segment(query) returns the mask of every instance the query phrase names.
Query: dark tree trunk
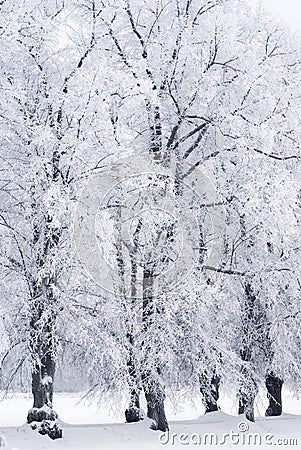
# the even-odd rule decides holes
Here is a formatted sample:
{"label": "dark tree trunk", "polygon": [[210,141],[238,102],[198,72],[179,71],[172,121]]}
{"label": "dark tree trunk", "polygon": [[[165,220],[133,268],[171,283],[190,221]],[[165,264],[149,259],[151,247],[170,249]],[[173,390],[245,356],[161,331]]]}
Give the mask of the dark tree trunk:
{"label": "dark tree trunk", "polygon": [[238,413],[239,415],[244,414],[247,419],[252,422],[255,422],[254,411],[254,405],[256,394],[253,389],[249,389],[251,390],[248,392],[240,392],[239,397],[239,406]]}
{"label": "dark tree trunk", "polygon": [[[238,415],[244,414],[249,421],[255,422],[254,413],[254,407],[255,399],[257,392],[257,386],[256,382],[250,373],[248,369],[244,368],[242,370],[242,384],[238,396],[239,400]],[[244,350],[241,354],[242,359],[247,362],[250,361],[250,352],[248,351],[244,352]]]}
{"label": "dark tree trunk", "polygon": [[154,380],[151,374],[150,373],[148,377],[144,375],[142,378],[143,386],[147,403],[147,417],[153,420],[153,423],[151,427],[154,430],[159,430],[165,433],[168,429],[168,423],[166,418],[164,404],[165,396],[164,389],[158,382]]}
{"label": "dark tree trunk", "polygon": [[41,366],[37,364],[33,371],[32,378],[32,391],[34,398],[34,408],[41,408],[45,405],[51,408],[53,400],[53,382],[55,371],[55,363],[51,357],[49,353],[41,358]]}
{"label": "dark tree trunk", "polygon": [[[240,353],[241,358],[244,363],[252,363],[252,347],[254,340],[254,325],[258,323],[258,318],[255,305],[256,301],[256,297],[253,292],[250,283],[246,283],[245,288],[245,309],[243,317],[243,326],[242,347]],[[253,376],[250,372],[251,369],[246,366],[242,367],[242,384],[238,395],[239,403],[238,414],[245,414],[247,419],[253,422],[255,421],[254,414],[254,404],[257,391],[257,385]]]}
{"label": "dark tree trunk", "polygon": [[27,423],[40,422],[40,426],[32,424],[33,429],[37,428],[39,433],[43,435],[47,434],[52,440],[62,438],[62,430],[56,422],[58,415],[52,408],[53,396],[53,384],[55,372],[54,346],[53,331],[53,322],[55,319],[55,315],[50,316],[46,324],[39,330],[42,308],[40,301],[36,306],[37,308],[31,320],[31,338],[30,342],[32,357],[34,361],[34,365],[32,373],[32,391],[34,399],[33,408],[28,412],[27,419]]}
{"label": "dark tree trunk", "polygon": [[[126,422],[130,423],[137,422],[143,419],[140,408],[140,390],[137,371],[133,353],[131,348],[129,352],[127,363],[129,378],[128,385],[129,383],[129,396],[130,394],[129,406],[125,412]],[[132,344],[131,338],[130,343]]]}
{"label": "dark tree trunk", "polygon": [[[53,219],[50,215],[46,214],[41,224],[40,220],[34,221],[33,230],[33,247],[35,250],[35,264],[37,271],[37,280],[33,281],[32,287],[30,330],[30,348],[33,365],[32,376],[32,391],[34,399],[33,408],[29,411],[27,419],[28,423],[35,421],[40,422],[44,420],[55,420],[57,416],[56,412],[52,410],[53,394],[53,385],[55,370],[55,350],[54,327],[56,319],[56,314],[55,307],[57,300],[53,288],[57,283],[55,272],[49,271],[48,268],[45,272],[45,267],[48,260],[56,251],[62,230],[53,227]],[[54,151],[53,158],[53,182],[57,181],[58,174],[57,167],[59,155]],[[37,208],[35,202],[33,202],[33,209]]]}
{"label": "dark tree trunk", "polygon": [[282,390],[283,380],[276,376],[275,376],[273,372],[269,372],[266,377],[266,385],[268,393],[267,396],[269,400],[269,405],[266,411],[265,416],[280,416],[282,413]]}
{"label": "dark tree trunk", "polygon": [[138,422],[143,419],[140,408],[140,399],[139,401],[140,395],[140,390],[138,390],[134,387],[130,392],[130,399],[129,406],[126,410],[125,412],[126,422],[131,423]]}
{"label": "dark tree trunk", "polygon": [[219,410],[217,403],[219,397],[219,393],[220,377],[215,373],[210,376],[205,372],[199,377],[200,381],[200,391],[202,395],[205,408],[205,414],[207,413],[214,412]]}
{"label": "dark tree trunk", "polygon": [[45,420],[55,420],[57,417],[57,413],[52,409],[53,395],[53,384],[55,372],[55,362],[53,356],[53,351],[49,345],[47,349],[47,344],[43,346],[43,349],[39,351],[35,347],[36,355],[43,353],[40,360],[36,361],[32,373],[32,391],[34,399],[33,408],[28,413],[27,420],[28,424],[34,421],[39,422]]}
{"label": "dark tree trunk", "polygon": [[125,412],[126,422],[130,423],[137,422],[143,419],[140,408],[140,393],[141,389],[139,383],[139,379],[137,367],[137,363],[135,359],[134,350],[134,337],[133,322],[135,318],[135,307],[137,292],[137,263],[135,259],[138,243],[138,239],[142,224],[140,219],[134,234],[134,251],[131,257],[131,309],[132,317],[129,318],[128,325],[127,342],[128,340],[128,357],[127,361],[129,393],[130,396],[129,405]]}
{"label": "dark tree trunk", "polygon": [[[32,391],[34,399],[33,408],[28,412],[27,423],[41,422],[38,432],[42,434],[47,434],[53,439],[62,438],[62,431],[56,422],[57,414],[52,408],[53,396],[53,386],[55,371],[55,345],[54,330],[56,318],[57,302],[53,287],[57,285],[56,270],[47,264],[52,258],[58,254],[57,250],[62,231],[62,229],[54,226],[53,216],[46,211],[44,215],[40,215],[40,206],[37,202],[35,186],[32,185],[32,207],[34,219],[32,233],[32,246],[34,257],[33,263],[36,270],[36,279],[32,282],[31,291],[31,297],[30,340],[29,344],[33,366],[32,373]],[[60,166],[60,153],[56,148],[52,155],[52,173],[47,173],[48,183],[54,185],[58,183],[61,175]],[[31,427],[36,428],[35,423]]]}
{"label": "dark tree trunk", "polygon": [[[154,421],[151,427],[154,430],[159,430],[164,432],[168,430],[168,423],[166,418],[164,405],[165,397],[164,386],[157,380],[160,378],[161,372],[160,368],[155,363],[153,369],[151,371],[146,362],[146,367],[143,367],[141,378],[144,391],[147,403],[147,416]],[[145,266],[143,274],[143,307],[142,318],[144,331],[147,332],[149,328],[152,324],[154,319],[154,314],[155,308],[153,298],[153,270]],[[148,352],[148,343],[144,341],[146,355]]]}
{"label": "dark tree trunk", "polygon": [[[53,310],[53,305],[54,301],[53,292],[49,285],[44,281],[41,286],[34,284],[34,297],[31,304],[32,312],[30,323],[31,334],[30,339],[30,347],[33,364],[32,375],[32,392],[34,400],[32,409],[28,413],[27,420],[28,424],[34,421],[41,422],[44,420],[55,420],[58,414],[52,409],[53,397],[53,386],[55,371],[55,342],[53,329],[56,318],[56,314]],[[45,310],[48,312],[44,320]]]}

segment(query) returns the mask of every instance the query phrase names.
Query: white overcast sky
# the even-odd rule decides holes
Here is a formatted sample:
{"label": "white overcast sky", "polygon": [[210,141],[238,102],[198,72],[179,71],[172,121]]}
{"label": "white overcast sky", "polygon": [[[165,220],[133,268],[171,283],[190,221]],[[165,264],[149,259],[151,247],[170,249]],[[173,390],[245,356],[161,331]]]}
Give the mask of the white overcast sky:
{"label": "white overcast sky", "polygon": [[299,29],[301,32],[301,0],[252,0],[252,3],[260,2],[275,15],[283,19],[289,23],[294,29]]}

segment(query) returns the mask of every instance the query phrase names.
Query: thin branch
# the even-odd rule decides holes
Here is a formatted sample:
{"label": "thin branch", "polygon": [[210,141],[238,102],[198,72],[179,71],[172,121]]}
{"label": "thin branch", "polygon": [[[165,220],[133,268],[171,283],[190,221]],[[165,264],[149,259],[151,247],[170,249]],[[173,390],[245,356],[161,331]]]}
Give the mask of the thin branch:
{"label": "thin branch", "polygon": [[247,272],[239,272],[239,271],[217,268],[210,266],[203,266],[203,269],[210,270],[215,272],[227,274],[231,275],[246,276],[247,274]]}
{"label": "thin branch", "polygon": [[260,149],[247,147],[247,150],[252,150],[258,153],[276,160],[282,161],[294,159],[300,159],[301,157],[301,156],[296,155],[284,156],[280,156],[272,154],[270,154],[261,150]]}

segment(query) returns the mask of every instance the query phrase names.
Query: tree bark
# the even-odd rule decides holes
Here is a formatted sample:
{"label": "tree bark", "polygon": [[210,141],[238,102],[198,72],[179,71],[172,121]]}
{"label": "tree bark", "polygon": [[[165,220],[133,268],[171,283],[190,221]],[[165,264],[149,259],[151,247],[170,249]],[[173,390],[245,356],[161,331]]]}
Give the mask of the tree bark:
{"label": "tree bark", "polygon": [[[238,397],[239,399],[238,415],[244,414],[249,421],[255,422],[254,411],[254,407],[255,399],[257,392],[257,385],[252,375],[247,368],[242,368],[242,383],[240,388]],[[242,351],[241,356],[243,361],[248,362],[252,359],[249,348],[247,351]]]}
{"label": "tree bark", "polygon": [[132,386],[134,388],[130,389],[130,396],[129,407],[126,409],[125,413],[126,421],[127,423],[131,423],[138,422],[143,419],[140,408],[140,388],[139,390],[136,386]]}
{"label": "tree bark", "polygon": [[54,326],[56,318],[54,307],[55,300],[51,283],[54,279],[50,278],[42,280],[41,284],[34,283],[33,288],[33,297],[31,305],[30,336],[30,350],[33,363],[32,376],[32,392],[34,400],[32,409],[28,413],[27,420],[28,424],[34,421],[39,422],[46,420],[54,420],[58,417],[56,412],[52,409],[53,397],[53,385],[55,373],[55,352],[56,350],[54,332]]}
{"label": "tree bark", "polygon": [[33,408],[41,408],[45,405],[52,407],[53,397],[53,384],[55,369],[55,363],[50,355],[47,354],[41,358],[41,366],[37,363],[33,371],[32,378],[32,392],[34,397],[34,401]]}
{"label": "tree bark", "polygon": [[[56,320],[57,297],[54,291],[54,286],[57,286],[56,268],[51,268],[47,264],[57,253],[57,249],[62,230],[53,226],[53,217],[47,211],[41,220],[38,213],[33,223],[33,232],[32,247],[35,255],[34,262],[36,270],[36,277],[32,283],[31,295],[30,344],[30,350],[33,364],[32,377],[32,391],[34,399],[33,407],[27,414],[27,423],[42,422],[38,432],[42,434],[47,434],[53,439],[62,438],[62,431],[55,421],[59,415],[52,409],[53,397],[53,386],[55,371],[55,356],[56,350],[54,329]],[[60,156],[56,149],[53,153],[52,164],[53,173],[50,182],[57,183],[60,174],[59,167]],[[32,208],[35,216],[39,208],[36,202],[37,197],[33,196]],[[35,193],[35,187],[32,192]]]}
{"label": "tree bark", "polygon": [[[161,373],[160,367],[155,363],[154,368],[150,369],[147,364],[143,368],[141,376],[143,388],[144,390],[147,403],[147,416],[154,421],[150,429],[159,430],[164,432],[168,430],[168,423],[166,418],[164,405],[165,397],[165,392],[164,387],[159,381]],[[155,308],[153,298],[154,293],[153,292],[153,270],[144,266],[143,277],[143,306],[142,319],[144,332],[146,332],[153,322]],[[151,350],[148,343],[144,342],[146,355]]]}
{"label": "tree bark", "polygon": [[217,402],[219,398],[219,392],[220,378],[215,372],[210,376],[205,372],[199,377],[200,383],[200,391],[202,395],[205,408],[205,414],[218,411],[219,409]]}
{"label": "tree bark", "polygon": [[130,398],[129,402],[129,406],[125,412],[126,422],[130,423],[137,422],[143,419],[140,408],[140,389],[137,370],[136,367],[136,363],[133,352],[133,339],[132,335],[128,335],[129,345],[131,346],[128,351],[128,361],[127,359],[128,374],[129,382],[128,380]]}
{"label": "tree bark", "polygon": [[[242,345],[240,353],[241,358],[244,363],[252,363],[252,346],[254,342],[254,324],[256,324],[258,319],[255,306],[256,298],[252,290],[250,283],[246,283],[245,288],[245,309],[243,319],[243,328]],[[242,369],[242,380],[241,387],[239,391],[239,403],[238,414],[245,414],[247,419],[253,422],[255,421],[254,414],[254,404],[257,391],[257,384],[251,372],[250,374],[251,369],[245,365]]]}
{"label": "tree bark", "polygon": [[55,420],[57,417],[57,413],[52,409],[53,397],[53,386],[55,371],[55,366],[51,318],[50,317],[49,322],[43,330],[39,332],[36,327],[37,322],[32,319],[31,324],[32,329],[31,344],[31,350],[34,363],[32,374],[32,391],[34,399],[33,407],[28,413],[27,420],[28,424],[34,421],[40,422],[44,420]]}
{"label": "tree bark", "polygon": [[134,234],[134,245],[133,254],[131,254],[131,316],[128,320],[128,330],[127,334],[128,348],[128,354],[127,365],[128,371],[129,397],[130,395],[129,406],[125,412],[126,422],[131,423],[143,420],[140,407],[140,392],[141,390],[139,380],[139,376],[137,368],[137,363],[135,359],[134,348],[135,343],[134,338],[134,332],[133,325],[136,321],[135,312],[135,305],[137,293],[137,272],[138,268],[136,260],[136,254],[138,243],[138,239],[142,224],[140,219]]}
{"label": "tree bark", "polygon": [[282,390],[283,380],[276,376],[273,372],[269,372],[266,377],[266,387],[268,391],[267,396],[269,400],[269,405],[266,411],[265,416],[280,416],[282,413]]}
{"label": "tree bark", "polygon": [[155,430],[159,430],[165,432],[169,429],[167,420],[166,418],[164,405],[165,397],[164,387],[157,381],[156,381],[151,373],[148,373],[148,375],[142,375],[142,381],[144,390],[147,403],[147,417],[153,420],[153,425],[152,423],[151,429]]}
{"label": "tree bark", "polygon": [[247,392],[240,392],[239,397],[239,406],[238,413],[239,415],[244,414],[247,419],[252,422],[255,422],[254,411],[254,405],[256,394],[256,393],[252,388]]}

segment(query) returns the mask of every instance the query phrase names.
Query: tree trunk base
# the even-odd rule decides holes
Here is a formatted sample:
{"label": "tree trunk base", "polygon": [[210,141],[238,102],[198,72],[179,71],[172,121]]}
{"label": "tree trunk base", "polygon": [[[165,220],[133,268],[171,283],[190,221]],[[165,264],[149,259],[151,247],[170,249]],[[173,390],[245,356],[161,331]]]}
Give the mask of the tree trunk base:
{"label": "tree trunk base", "polygon": [[140,408],[133,406],[131,407],[129,407],[125,412],[126,422],[129,423],[133,423],[138,422],[144,419],[144,418],[141,412]]}
{"label": "tree trunk base", "polygon": [[252,422],[255,422],[254,407],[255,396],[253,399],[253,397],[251,398],[241,398],[239,401],[239,408],[238,413],[239,415],[244,414],[245,414],[246,419]]}
{"label": "tree trunk base", "polygon": [[153,396],[152,395],[148,395],[146,396],[147,400],[147,417],[153,420],[153,422],[150,428],[155,431],[159,430],[163,432],[165,432],[169,429],[167,420],[165,415],[164,404],[164,403],[153,398],[149,398]]}
{"label": "tree trunk base", "polygon": [[219,411],[219,408],[217,404],[215,403],[209,404],[207,403],[206,405],[205,414],[212,413],[210,412],[215,412]]}
{"label": "tree trunk base", "polygon": [[282,414],[282,410],[280,409],[275,409],[277,410],[274,409],[270,406],[269,405],[265,413],[266,418],[267,417],[274,417],[281,416]]}
{"label": "tree trunk base", "polygon": [[205,372],[199,376],[200,386],[200,391],[202,395],[205,408],[205,414],[213,412],[219,411],[219,408],[217,402],[219,398],[219,392],[220,378],[215,372],[211,377]]}
{"label": "tree trunk base", "polygon": [[145,396],[147,404],[147,417],[153,421],[150,427],[152,430],[165,432],[169,430],[168,424],[165,413],[164,403],[165,399],[165,394],[164,387],[157,381],[156,381],[149,376],[148,377],[144,376],[142,379]]}
{"label": "tree trunk base", "polygon": [[282,388],[283,382],[280,378],[276,376],[271,372],[267,375],[266,380],[266,385],[268,393],[267,396],[269,400],[269,405],[264,415],[270,417],[275,416],[280,416],[282,413]]}
{"label": "tree trunk base", "polygon": [[33,423],[31,426],[33,430],[37,430],[39,434],[43,435],[47,435],[53,440],[59,439],[63,437],[62,429],[61,429],[56,421],[45,420],[44,419],[38,427],[36,423]]}
{"label": "tree trunk base", "polygon": [[37,408],[33,407],[33,408],[29,410],[27,417],[27,423],[29,424],[33,422],[41,422],[45,420],[51,421],[55,421],[58,417],[57,413],[51,408],[45,405],[45,406],[41,408]]}
{"label": "tree trunk base", "polygon": [[248,421],[249,419],[249,421],[254,423],[255,421],[254,411],[253,410],[251,411],[246,411],[245,416]]}
{"label": "tree trunk base", "polygon": [[164,409],[162,412],[162,408],[158,408],[153,414],[148,415],[149,418],[153,420],[153,422],[150,428],[155,431],[160,431],[165,432],[169,429],[167,420],[165,414]]}

